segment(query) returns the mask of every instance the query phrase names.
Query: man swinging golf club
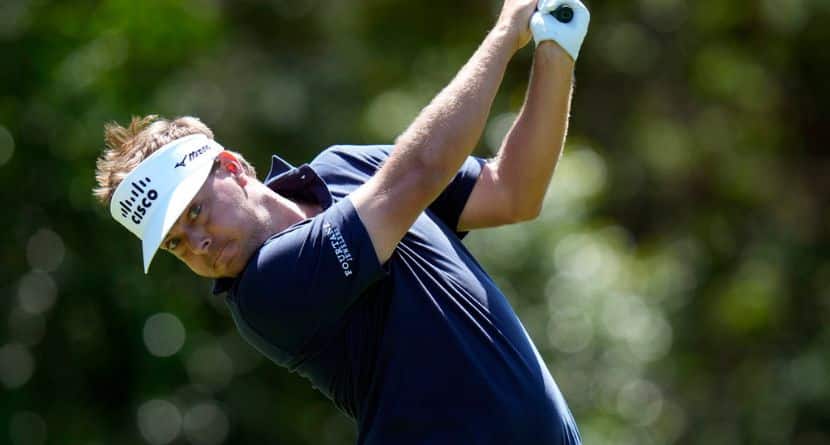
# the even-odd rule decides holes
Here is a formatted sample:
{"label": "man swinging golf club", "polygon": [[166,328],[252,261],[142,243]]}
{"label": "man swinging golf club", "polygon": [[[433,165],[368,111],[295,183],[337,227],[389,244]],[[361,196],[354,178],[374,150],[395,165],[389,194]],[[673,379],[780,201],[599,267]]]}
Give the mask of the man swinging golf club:
{"label": "man swinging golf club", "polygon": [[[564,143],[569,112],[573,67],[588,27],[589,12],[578,0],[505,0],[496,24],[458,74],[421,112],[393,146],[333,146],[296,169],[274,155],[269,175],[262,183],[241,155],[223,149],[200,120],[188,117],[168,121],[154,116],[135,118],[129,127],[107,126],[107,150],[98,162],[96,196],[109,206],[113,217],[141,239],[145,273],[159,248],[169,251],[199,275],[215,278],[215,293],[224,295],[241,335],[271,360],[306,378],[358,424],[358,444],[579,444],[576,423],[538,351],[501,291],[460,242],[466,231],[534,219],[538,213]],[[537,45],[525,103],[495,158],[487,161],[471,156],[511,57],[533,37]]]}

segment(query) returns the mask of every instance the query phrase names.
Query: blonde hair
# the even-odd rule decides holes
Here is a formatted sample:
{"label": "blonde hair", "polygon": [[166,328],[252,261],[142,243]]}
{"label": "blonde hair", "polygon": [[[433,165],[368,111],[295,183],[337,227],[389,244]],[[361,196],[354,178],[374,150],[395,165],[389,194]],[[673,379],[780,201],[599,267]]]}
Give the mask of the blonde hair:
{"label": "blonde hair", "polygon": [[[188,116],[180,117],[170,121],[153,114],[142,117],[134,116],[126,128],[114,122],[107,123],[104,127],[104,137],[106,149],[96,163],[96,175],[97,186],[93,190],[93,194],[103,205],[109,205],[113,194],[124,178],[146,158],[163,146],[181,137],[200,133],[211,139],[215,138],[213,132],[197,118]],[[234,153],[241,163],[246,174],[252,177],[256,177],[255,169],[239,153]]]}

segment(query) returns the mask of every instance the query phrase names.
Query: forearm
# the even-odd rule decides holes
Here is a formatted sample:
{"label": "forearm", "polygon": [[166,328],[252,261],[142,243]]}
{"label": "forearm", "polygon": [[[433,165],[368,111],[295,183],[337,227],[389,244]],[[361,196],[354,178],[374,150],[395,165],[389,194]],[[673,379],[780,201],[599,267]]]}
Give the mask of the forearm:
{"label": "forearm", "polygon": [[507,65],[513,54],[530,40],[529,21],[537,0],[506,0],[495,27],[447,87],[442,90],[396,141],[395,148],[378,172],[350,195],[350,199],[368,232],[379,260],[384,263],[393,253],[396,246],[425,208],[439,196],[472,151],[481,135],[494,98],[501,82]]}
{"label": "forearm", "polygon": [[502,81],[506,67],[515,50],[515,38],[506,31],[496,27],[488,35],[473,55],[447,87],[440,92],[396,141],[396,146],[384,169],[391,179],[400,178],[400,172],[416,169],[424,173],[419,180],[422,192],[428,196],[423,197],[426,204],[440,193],[475,147],[481,135],[495,96]]}
{"label": "forearm", "polygon": [[531,76],[525,101],[514,124],[506,136],[495,160],[498,181],[507,191],[514,214],[521,219],[532,218],[539,213],[548,186],[563,148],[567,130],[572,88],[574,62],[562,48],[552,41],[544,41],[536,48]]}

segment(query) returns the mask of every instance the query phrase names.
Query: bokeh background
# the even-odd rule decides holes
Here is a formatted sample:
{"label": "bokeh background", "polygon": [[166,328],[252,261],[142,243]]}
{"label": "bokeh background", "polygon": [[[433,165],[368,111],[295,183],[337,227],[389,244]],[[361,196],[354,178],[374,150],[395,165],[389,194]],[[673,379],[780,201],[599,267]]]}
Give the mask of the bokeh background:
{"label": "bokeh background", "polygon": [[[500,1],[299,0],[79,1],[1,0],[0,5],[0,178],[3,202],[0,247],[0,444],[24,445],[187,444],[350,444],[355,438],[354,425],[302,379],[266,361],[239,338],[222,300],[209,294],[211,282],[196,278],[168,255],[158,259],[148,279],[141,272],[139,242],[111,220],[91,196],[94,161],[102,149],[102,124],[144,114],[197,115],[213,128],[220,143],[244,153],[264,174],[273,151],[298,164],[331,144],[389,143],[451,78],[493,23]],[[830,440],[830,239],[827,228],[830,161],[827,132],[830,127],[830,0],[643,0],[629,1],[591,0],[592,25],[579,60],[569,139],[540,219],[528,224],[473,232],[467,242],[507,293],[566,395],[588,445],[685,444],[829,444]],[[513,61],[476,154],[492,156],[522,101],[533,54],[527,47]]]}

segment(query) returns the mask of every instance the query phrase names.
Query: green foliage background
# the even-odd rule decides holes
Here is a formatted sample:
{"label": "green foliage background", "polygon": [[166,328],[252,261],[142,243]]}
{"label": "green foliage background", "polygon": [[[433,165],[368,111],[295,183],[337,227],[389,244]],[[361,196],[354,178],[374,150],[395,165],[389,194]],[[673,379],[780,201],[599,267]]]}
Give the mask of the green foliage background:
{"label": "green foliage background", "polygon": [[[142,276],[138,241],[110,220],[90,196],[104,122],[152,113],[201,116],[225,146],[242,152],[264,171],[273,151],[298,164],[332,143],[389,143],[466,60],[491,25],[500,4],[494,1],[300,0],[81,1],[3,0],[0,4],[0,180],[4,207],[0,242],[0,443],[19,445],[64,444],[349,444],[355,437],[353,425],[302,379],[264,360],[239,338],[223,302],[209,295],[210,283],[192,276],[171,258],[159,258],[149,279]],[[472,233],[468,242],[507,293],[569,400],[587,444],[830,444],[830,238],[828,234],[830,54],[830,3],[826,0],[727,1],[717,0],[588,1],[593,21],[579,61],[568,145],[540,218],[532,223]],[[492,155],[522,100],[533,52],[526,47],[513,61],[477,154]]]}

